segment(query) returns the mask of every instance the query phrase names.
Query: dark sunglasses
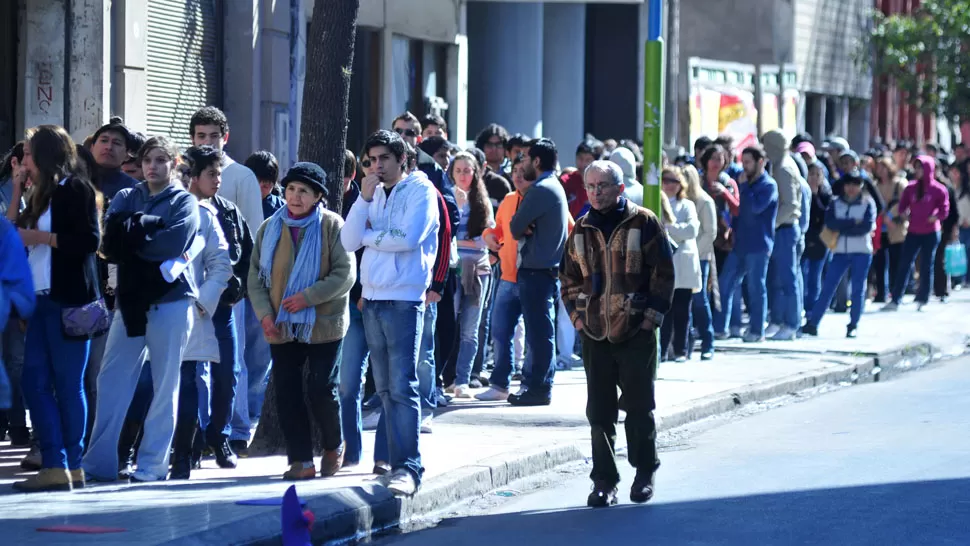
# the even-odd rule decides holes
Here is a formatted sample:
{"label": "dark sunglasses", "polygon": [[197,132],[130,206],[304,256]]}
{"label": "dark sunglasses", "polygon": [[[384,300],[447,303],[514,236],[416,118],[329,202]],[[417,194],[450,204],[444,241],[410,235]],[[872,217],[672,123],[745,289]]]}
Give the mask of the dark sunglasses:
{"label": "dark sunglasses", "polygon": [[412,129],[408,129],[396,128],[394,129],[397,134],[409,137],[415,137],[419,134]]}
{"label": "dark sunglasses", "polygon": [[663,177],[662,182],[666,184],[680,184],[680,180],[671,178],[664,178]]}
{"label": "dark sunglasses", "polygon": [[361,167],[365,169],[369,168],[372,164],[372,162],[368,159],[362,159],[360,162]]}

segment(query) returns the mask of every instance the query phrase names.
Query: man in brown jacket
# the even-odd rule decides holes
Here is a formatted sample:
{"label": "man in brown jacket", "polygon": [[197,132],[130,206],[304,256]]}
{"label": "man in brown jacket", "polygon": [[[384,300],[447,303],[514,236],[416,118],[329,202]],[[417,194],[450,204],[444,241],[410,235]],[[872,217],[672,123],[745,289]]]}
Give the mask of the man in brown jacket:
{"label": "man in brown jacket", "polygon": [[617,503],[617,484],[620,478],[616,465],[614,449],[618,416],[617,385],[623,390],[630,463],[638,470],[629,497],[636,503],[646,502],[653,497],[654,475],[659,466],[656,445],[656,435],[654,386],[658,361],[657,332],[671,304],[674,288],[673,250],[663,226],[655,214],[624,199],[623,174],[615,164],[607,161],[594,161],[585,172],[584,183],[591,205],[591,211],[578,222],[568,239],[560,271],[563,301],[573,323],[583,338],[583,358],[587,379],[587,415],[591,426],[594,488],[587,501],[590,507],[610,506]]}

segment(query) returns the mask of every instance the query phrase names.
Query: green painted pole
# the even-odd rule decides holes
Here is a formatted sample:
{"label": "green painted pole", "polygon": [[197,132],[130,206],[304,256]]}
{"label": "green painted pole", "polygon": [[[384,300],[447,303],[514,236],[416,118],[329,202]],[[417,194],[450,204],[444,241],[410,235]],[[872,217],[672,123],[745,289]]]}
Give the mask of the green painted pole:
{"label": "green painted pole", "polygon": [[650,0],[648,28],[648,40],[645,45],[644,84],[644,122],[643,145],[643,206],[661,217],[661,197],[660,176],[662,168],[662,155],[665,97],[665,79],[664,46],[661,34],[662,22],[662,0]]}

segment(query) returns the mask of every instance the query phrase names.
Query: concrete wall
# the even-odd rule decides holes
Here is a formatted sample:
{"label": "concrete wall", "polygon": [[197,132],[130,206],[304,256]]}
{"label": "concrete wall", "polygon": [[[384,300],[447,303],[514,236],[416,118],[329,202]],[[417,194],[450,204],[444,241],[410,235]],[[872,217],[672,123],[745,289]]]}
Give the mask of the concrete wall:
{"label": "concrete wall", "polygon": [[[453,42],[459,30],[463,0],[360,0],[360,7],[358,25],[374,28],[388,28],[391,32],[417,39],[442,42]],[[315,0],[306,0],[304,5],[307,18],[311,18]]]}
{"label": "concrete wall", "polygon": [[111,57],[110,42],[110,0],[78,0],[70,3],[70,50],[68,69],[68,89],[67,126],[73,138],[79,143],[94,132],[109,119],[106,110],[110,102],[109,98]]}
{"label": "concrete wall", "polygon": [[147,126],[147,111],[145,102],[146,90],[146,33],[147,0],[128,0],[124,2],[111,2],[112,66],[110,88],[110,114],[122,116],[129,126],[141,131]]}
{"label": "concrete wall", "polygon": [[34,0],[26,3],[23,15],[23,24],[20,28],[20,83],[18,90],[18,127],[16,133],[21,135],[26,128],[42,124],[64,125],[67,96],[65,61],[66,7],[65,0]]}
{"label": "concrete wall", "polygon": [[543,135],[555,141],[560,151],[561,161],[566,165],[572,164],[572,152],[583,137],[585,126],[585,78],[586,6],[581,4],[546,3],[543,9],[543,95],[542,99]]}

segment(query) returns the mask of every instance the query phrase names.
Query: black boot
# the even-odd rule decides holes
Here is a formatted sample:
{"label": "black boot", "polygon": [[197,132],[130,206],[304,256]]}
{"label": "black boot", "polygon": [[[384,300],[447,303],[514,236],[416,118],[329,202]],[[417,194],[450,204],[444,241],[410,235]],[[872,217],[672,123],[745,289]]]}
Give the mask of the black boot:
{"label": "black boot", "polygon": [[230,447],[228,439],[220,434],[209,434],[207,429],[207,442],[209,446],[213,451],[215,455],[217,464],[220,468],[229,469],[234,469],[237,465],[237,456]]}
{"label": "black boot", "polygon": [[198,419],[197,418],[190,420],[179,420],[176,425],[175,434],[173,440],[173,452],[172,464],[169,479],[176,480],[186,480],[190,478],[190,472],[192,468],[192,457],[195,439],[198,427]]}
{"label": "black boot", "polygon": [[652,499],[654,492],[654,474],[638,470],[631,489],[630,500],[635,503],[645,503]]}

